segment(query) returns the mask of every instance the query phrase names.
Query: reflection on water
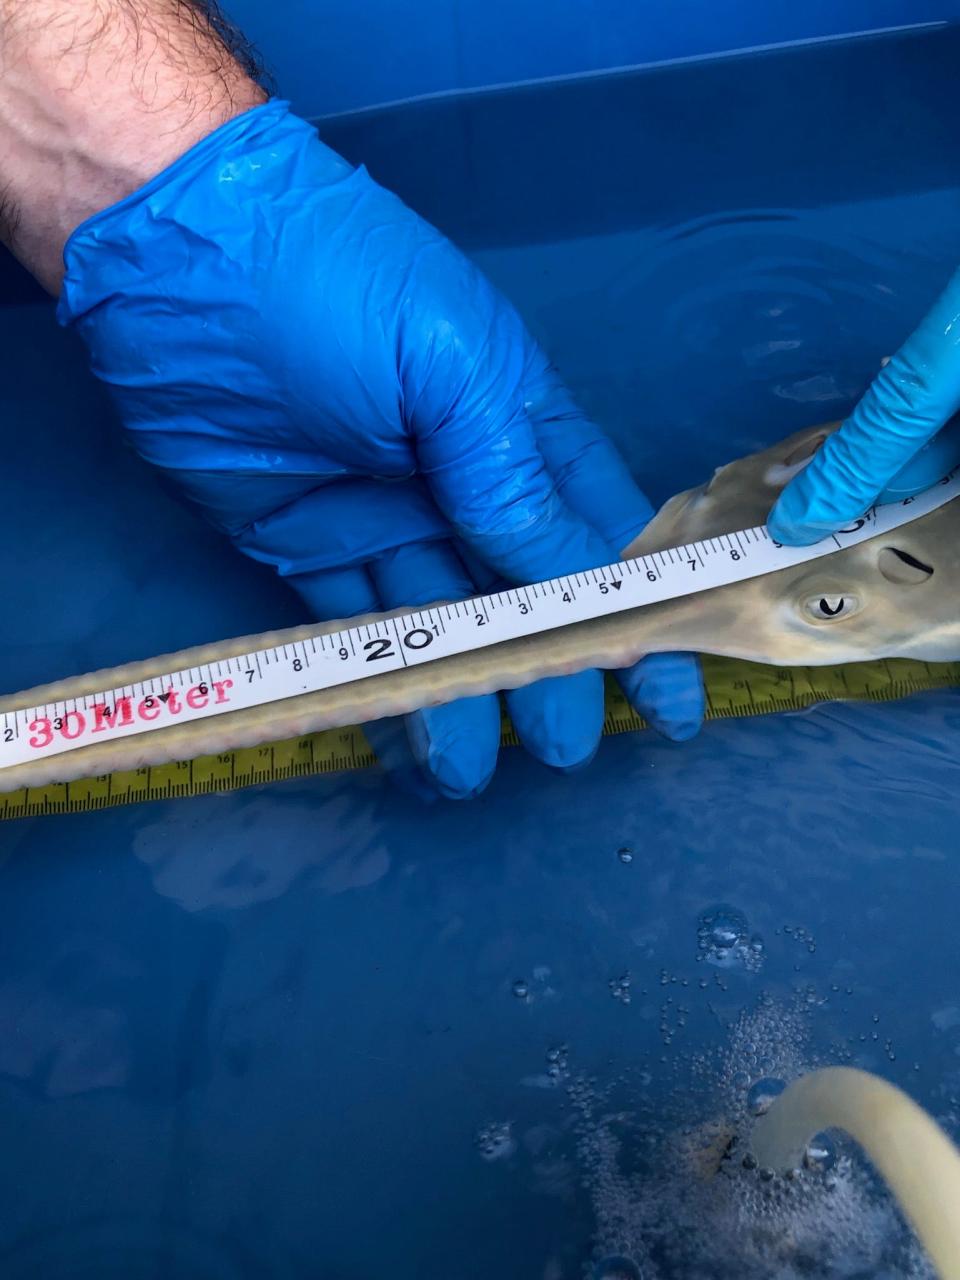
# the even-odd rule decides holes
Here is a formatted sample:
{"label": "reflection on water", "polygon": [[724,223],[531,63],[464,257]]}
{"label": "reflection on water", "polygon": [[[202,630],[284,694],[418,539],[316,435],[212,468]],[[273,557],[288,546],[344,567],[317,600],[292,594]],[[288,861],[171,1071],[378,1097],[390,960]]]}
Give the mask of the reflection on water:
{"label": "reflection on water", "polygon": [[103,1088],[120,1088],[127,1082],[129,1049],[123,1015],[119,1010],[72,1003],[32,976],[22,980],[0,983],[0,1025],[16,1028],[16,1035],[0,1041],[0,1074],[39,1091],[46,1098],[54,1099]]}
{"label": "reflection on water", "polygon": [[[509,293],[553,357],[585,408],[617,438],[639,479],[657,503],[686,485],[706,479],[717,465],[756,450],[800,428],[843,417],[940,291],[960,256],[960,193],[951,190],[838,204],[757,221],[756,210],[733,211],[722,220],[678,220],[604,237],[585,237],[556,244],[479,251],[475,255],[488,274]],[[583,316],[593,318],[590,340],[584,338]],[[905,241],[904,224],[921,229]]]}
{"label": "reflection on water", "polygon": [[[345,788],[327,803],[322,830],[315,827],[315,802],[311,789],[301,790],[299,796],[288,786],[286,804],[279,810],[268,794],[247,793],[213,799],[201,810],[187,805],[150,822],[148,813],[133,837],[132,852],[149,868],[154,889],[189,911],[238,909],[279,897],[306,878],[326,893],[335,894],[372,885],[388,872],[391,858],[379,838],[379,826],[358,802],[355,788]],[[330,831],[336,831],[336,841],[330,840]]]}

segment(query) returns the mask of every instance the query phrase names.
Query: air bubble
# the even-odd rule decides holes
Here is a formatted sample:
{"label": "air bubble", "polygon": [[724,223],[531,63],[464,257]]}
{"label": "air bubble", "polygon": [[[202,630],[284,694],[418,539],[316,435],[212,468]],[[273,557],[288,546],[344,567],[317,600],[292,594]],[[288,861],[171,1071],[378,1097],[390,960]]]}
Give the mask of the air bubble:
{"label": "air bubble", "polygon": [[488,1124],[479,1130],[474,1141],[482,1158],[489,1162],[508,1158],[516,1152],[517,1145],[512,1133],[512,1126],[510,1122],[502,1122]]}
{"label": "air bubble", "polygon": [[750,938],[748,921],[742,912],[727,905],[719,905],[704,912],[699,918],[697,933],[698,958],[719,967],[740,967],[755,972],[761,967],[764,948],[762,938],[755,934]]}
{"label": "air bubble", "polygon": [[771,1077],[766,1077],[754,1082],[747,1094],[747,1107],[751,1114],[756,1117],[764,1115],[775,1100],[785,1090],[785,1083],[782,1079]]}
{"label": "air bubble", "polygon": [[828,1134],[818,1133],[808,1142],[804,1156],[804,1166],[809,1170],[824,1173],[833,1168],[836,1162],[836,1151],[834,1143]]}
{"label": "air bubble", "polygon": [[630,992],[631,976],[629,972],[626,972],[618,978],[609,980],[608,985],[612,997],[626,1004],[630,1004]]}
{"label": "air bubble", "polygon": [[722,949],[734,946],[740,939],[742,935],[736,926],[725,920],[720,920],[714,924],[710,930],[709,941],[714,947]]}
{"label": "air bubble", "polygon": [[568,1059],[568,1046],[564,1044],[550,1046],[546,1051],[545,1057],[547,1064],[547,1078],[552,1085],[557,1085],[569,1076]]}

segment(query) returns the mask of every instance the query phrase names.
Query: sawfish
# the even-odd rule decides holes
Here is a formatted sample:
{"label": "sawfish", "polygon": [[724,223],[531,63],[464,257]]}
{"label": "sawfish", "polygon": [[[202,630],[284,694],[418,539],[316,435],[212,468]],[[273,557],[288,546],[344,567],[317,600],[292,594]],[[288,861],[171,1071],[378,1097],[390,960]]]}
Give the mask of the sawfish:
{"label": "sawfish", "polygon": [[[475,695],[505,690],[590,668],[622,669],[651,653],[687,650],[781,666],[834,664],[892,657],[947,661],[960,659],[960,501],[959,497],[911,523],[813,561],[753,578],[421,664],[381,673],[328,689],[103,741],[0,769],[0,791],[66,781],[263,744],[324,729],[359,724]],[[804,467],[838,423],[804,430],[773,446],[720,467],[707,483],[671,498],[621,556],[629,558],[762,525],[782,488]],[[0,698],[0,715],[133,685],[146,680],[408,613],[402,610],[238,638],[68,679]]]}

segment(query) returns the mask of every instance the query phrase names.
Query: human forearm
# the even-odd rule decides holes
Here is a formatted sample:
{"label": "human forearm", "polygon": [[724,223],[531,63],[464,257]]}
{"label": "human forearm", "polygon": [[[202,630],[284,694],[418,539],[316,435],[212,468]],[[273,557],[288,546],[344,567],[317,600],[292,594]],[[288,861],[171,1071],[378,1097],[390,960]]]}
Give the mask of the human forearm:
{"label": "human forearm", "polygon": [[84,219],[131,193],[216,127],[263,101],[266,95],[253,78],[248,59],[230,49],[215,14],[204,3],[181,0],[0,0],[0,238],[52,294],[58,292],[62,276],[62,250],[67,237]]}

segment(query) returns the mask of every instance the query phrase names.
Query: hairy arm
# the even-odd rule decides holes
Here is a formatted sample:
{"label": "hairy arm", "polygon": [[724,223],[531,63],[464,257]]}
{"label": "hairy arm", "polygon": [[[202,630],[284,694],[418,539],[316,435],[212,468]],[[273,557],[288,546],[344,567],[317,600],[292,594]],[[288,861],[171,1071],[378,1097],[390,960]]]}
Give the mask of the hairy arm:
{"label": "hairy arm", "polygon": [[62,251],[68,236],[84,219],[128,195],[218,126],[265,100],[252,56],[236,40],[214,6],[204,0],[0,0],[0,239],[53,295],[59,292],[63,272]]}

